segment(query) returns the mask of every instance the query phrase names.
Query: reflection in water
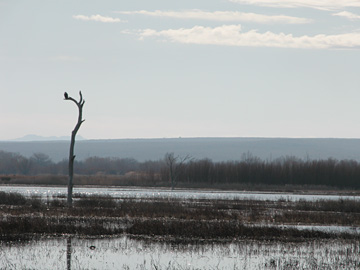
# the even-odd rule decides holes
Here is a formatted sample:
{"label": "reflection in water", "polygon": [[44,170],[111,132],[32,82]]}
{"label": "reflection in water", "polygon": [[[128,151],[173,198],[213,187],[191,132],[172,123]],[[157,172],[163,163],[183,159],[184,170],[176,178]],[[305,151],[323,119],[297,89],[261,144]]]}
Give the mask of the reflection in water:
{"label": "reflection in water", "polygon": [[70,235],[67,239],[67,253],[66,251],[67,257],[66,259],[67,263],[67,270],[71,270],[71,258],[72,250],[71,237]]}
{"label": "reflection in water", "polygon": [[296,243],[249,241],[236,241],[229,243],[213,243],[181,244],[134,240],[124,236],[119,238],[97,239],[79,239],[69,237],[65,239],[46,239],[24,243],[14,243],[10,244],[0,243],[0,269],[96,269],[225,269],[360,269],[359,241],[349,240],[335,240],[313,241]]}

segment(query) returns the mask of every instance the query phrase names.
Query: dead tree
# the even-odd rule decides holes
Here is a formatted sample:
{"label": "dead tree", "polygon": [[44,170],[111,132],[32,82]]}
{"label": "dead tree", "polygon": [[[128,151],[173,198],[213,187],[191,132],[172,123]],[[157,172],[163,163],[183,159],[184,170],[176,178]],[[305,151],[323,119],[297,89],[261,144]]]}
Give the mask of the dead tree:
{"label": "dead tree", "polygon": [[77,124],[71,134],[71,139],[69,157],[69,175],[68,188],[67,203],[69,207],[72,207],[72,197],[73,185],[74,163],[75,156],[74,154],[75,138],[77,133],[80,128],[81,125],[85,120],[82,119],[82,112],[83,106],[85,102],[83,99],[81,91],[79,91],[80,98],[79,101],[78,101],[71,97],[65,91],[64,96],[65,100],[70,100],[74,102],[77,106],[79,111]]}
{"label": "dead tree", "polygon": [[189,161],[190,157],[189,155],[184,156],[186,157],[175,156],[174,153],[166,153],[164,157],[165,162],[169,171],[169,176],[172,190],[174,190],[174,189],[177,184],[178,177],[185,167],[187,161]]}

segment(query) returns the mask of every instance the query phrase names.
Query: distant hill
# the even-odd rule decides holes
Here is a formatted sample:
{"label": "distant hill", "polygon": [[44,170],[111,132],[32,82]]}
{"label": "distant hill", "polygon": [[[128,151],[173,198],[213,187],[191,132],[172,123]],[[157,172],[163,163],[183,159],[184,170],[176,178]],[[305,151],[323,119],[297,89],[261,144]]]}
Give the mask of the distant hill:
{"label": "distant hill", "polygon": [[[51,141],[66,140],[70,140],[70,136],[52,136],[46,137],[33,134],[29,134],[22,137],[11,140],[14,141]],[[78,140],[83,140],[86,139],[79,135],[77,135],[76,138]]]}
{"label": "distant hill", "polygon": [[[80,140],[76,141],[75,152],[77,160],[82,160],[92,156],[104,157],[133,158],[139,161],[162,159],[167,152],[173,152],[177,155],[190,155],[196,159],[207,158],[217,161],[240,160],[243,153],[249,152],[265,160],[271,160],[283,156],[295,156],[303,159],[307,158],[314,159],[326,159],[330,157],[338,159],[352,159],[360,161],[360,139],[333,139],[283,138],[176,138],[172,139],[128,139],[106,140]],[[0,150],[11,152],[15,152],[28,157],[35,153],[40,152],[49,155],[53,161],[57,162],[68,157],[70,140],[53,140],[39,141],[6,141],[0,142]]]}

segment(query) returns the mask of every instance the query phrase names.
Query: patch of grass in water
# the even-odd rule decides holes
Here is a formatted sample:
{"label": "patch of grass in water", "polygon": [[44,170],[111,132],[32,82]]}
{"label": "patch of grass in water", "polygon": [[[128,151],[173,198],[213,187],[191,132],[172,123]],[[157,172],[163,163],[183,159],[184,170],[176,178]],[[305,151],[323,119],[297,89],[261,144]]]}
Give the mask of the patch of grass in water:
{"label": "patch of grass in water", "polygon": [[118,205],[115,199],[109,195],[100,195],[102,196],[96,195],[89,195],[85,196],[82,196],[81,199],[74,201],[74,206],[77,207],[93,208],[97,207],[104,208],[116,208]]}
{"label": "patch of grass in water", "polygon": [[25,196],[18,193],[9,193],[2,191],[0,191],[0,204],[5,205],[25,205],[27,201],[26,197]]}

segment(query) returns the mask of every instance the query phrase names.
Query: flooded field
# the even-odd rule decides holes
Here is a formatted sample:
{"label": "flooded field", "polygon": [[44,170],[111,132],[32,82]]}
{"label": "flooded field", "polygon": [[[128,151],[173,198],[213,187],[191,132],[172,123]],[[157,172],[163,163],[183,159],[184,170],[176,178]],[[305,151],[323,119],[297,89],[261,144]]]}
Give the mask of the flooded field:
{"label": "flooded field", "polygon": [[360,269],[360,249],[359,242],[348,240],[315,240],[307,242],[293,243],[257,241],[236,241],[229,243],[206,243],[178,244],[153,241],[136,240],[124,237],[103,239],[55,238],[19,243],[1,243],[0,264],[0,269]]}
{"label": "flooded field", "polygon": [[[159,198],[192,199],[215,199],[213,200],[226,199],[231,200],[238,199],[261,200],[267,200],[274,201],[282,199],[293,201],[304,200],[310,201],[319,200],[334,200],[345,199],[360,200],[360,196],[340,195],[299,194],[280,192],[261,192],[239,191],[224,191],[190,190],[178,189],[173,191],[168,189],[158,188],[130,188],[108,187],[74,187],[74,193],[80,195],[109,195],[115,198]],[[35,195],[44,198],[49,198],[65,196],[67,191],[67,187],[41,186],[0,186],[0,191],[21,193],[26,196],[30,196]]]}
{"label": "flooded field", "polygon": [[79,187],[75,189],[76,198],[73,208],[66,207],[64,202],[66,191],[64,187],[49,187],[1,186],[0,191],[1,198],[0,209],[0,269],[360,269],[360,201],[358,196],[313,195],[305,194],[184,190],[171,191],[164,189]]}

